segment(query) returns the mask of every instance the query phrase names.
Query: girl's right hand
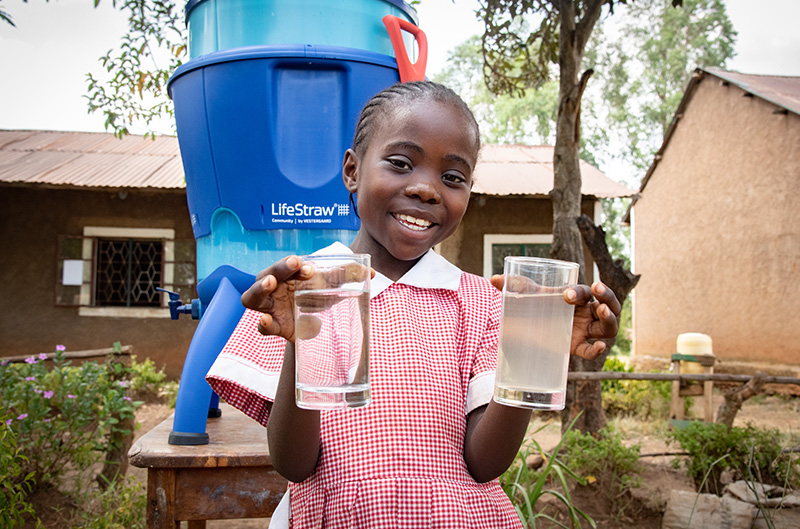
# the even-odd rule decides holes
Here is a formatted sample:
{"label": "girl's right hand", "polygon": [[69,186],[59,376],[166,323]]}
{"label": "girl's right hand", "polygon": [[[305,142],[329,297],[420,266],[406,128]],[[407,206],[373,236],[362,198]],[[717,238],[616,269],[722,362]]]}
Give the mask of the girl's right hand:
{"label": "girl's right hand", "polygon": [[295,339],[294,314],[294,293],[297,282],[309,280],[314,274],[313,268],[308,265],[304,265],[299,257],[292,255],[277,262],[257,275],[255,283],[241,296],[241,302],[245,307],[262,313],[258,327],[259,332],[265,335],[275,335],[283,337],[288,341],[294,343]]}
{"label": "girl's right hand", "polygon": [[[299,256],[289,256],[257,274],[255,283],[241,296],[241,302],[245,307],[262,313],[258,326],[260,334],[281,336],[294,344],[297,334],[294,317],[296,290],[316,290],[337,287],[345,283],[364,280],[364,275],[368,273],[374,278],[375,271],[355,264],[328,270],[324,273],[316,273],[311,264],[303,264]],[[301,307],[304,313],[321,312],[337,302],[336,298],[312,295],[304,297],[306,303]],[[301,339],[312,339],[319,331],[319,320],[305,313],[298,321],[301,327],[300,332]]]}

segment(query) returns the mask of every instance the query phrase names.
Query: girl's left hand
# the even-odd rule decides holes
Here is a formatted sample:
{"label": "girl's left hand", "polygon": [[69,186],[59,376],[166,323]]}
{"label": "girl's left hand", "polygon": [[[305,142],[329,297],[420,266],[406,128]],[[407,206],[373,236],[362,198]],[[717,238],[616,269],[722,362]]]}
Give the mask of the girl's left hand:
{"label": "girl's left hand", "polygon": [[[584,285],[575,285],[568,288],[564,291],[564,300],[575,307],[570,353],[590,360],[597,357],[605,350],[606,344],[600,340],[613,338],[617,336],[621,306],[612,290],[598,280],[591,287]],[[505,277],[501,275],[496,275],[491,278],[492,285],[502,291]]]}
{"label": "girl's left hand", "polygon": [[590,287],[583,285],[576,285],[565,290],[564,299],[570,304],[575,305],[575,310],[571,343],[571,353],[589,360],[596,358],[605,350],[606,344],[600,340],[613,338],[617,335],[621,306],[613,291],[601,282],[597,281]]}

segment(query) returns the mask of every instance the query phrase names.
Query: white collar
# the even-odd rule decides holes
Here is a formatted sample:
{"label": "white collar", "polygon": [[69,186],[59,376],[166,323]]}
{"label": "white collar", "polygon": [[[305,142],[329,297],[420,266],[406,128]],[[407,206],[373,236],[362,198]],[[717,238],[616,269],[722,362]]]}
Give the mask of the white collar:
{"label": "white collar", "polygon": [[[458,290],[460,284],[461,270],[431,249],[423,255],[417,263],[396,282],[420,288]],[[375,277],[371,280],[370,297],[376,297],[394,282],[376,270]],[[336,242],[314,253],[319,254],[353,253],[351,249],[340,242]]]}

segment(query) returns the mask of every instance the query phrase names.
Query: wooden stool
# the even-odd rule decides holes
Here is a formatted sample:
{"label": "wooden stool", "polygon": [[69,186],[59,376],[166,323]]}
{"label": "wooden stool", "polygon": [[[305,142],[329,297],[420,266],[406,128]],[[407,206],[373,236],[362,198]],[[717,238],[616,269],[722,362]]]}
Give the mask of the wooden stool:
{"label": "wooden stool", "polygon": [[[689,396],[704,396],[704,422],[713,422],[713,381],[704,381],[702,385],[696,383],[692,383],[675,380],[672,384],[671,415],[674,424],[684,421],[684,403],[683,398]],[[696,374],[712,374],[714,370],[715,357],[707,355],[672,354],[672,371],[677,374],[681,373],[681,366],[684,365],[684,372],[690,372]]]}
{"label": "wooden stool", "polygon": [[147,491],[148,501],[146,519],[148,529],[178,529],[182,520],[187,521],[190,529],[204,529],[208,520],[270,517],[287,488],[287,481],[273,469],[267,445],[265,428],[229,405],[221,405],[222,416],[208,421],[209,444],[193,446],[168,445],[167,440],[172,429],[173,415],[135,442],[129,452],[130,463],[134,466],[147,469]]}

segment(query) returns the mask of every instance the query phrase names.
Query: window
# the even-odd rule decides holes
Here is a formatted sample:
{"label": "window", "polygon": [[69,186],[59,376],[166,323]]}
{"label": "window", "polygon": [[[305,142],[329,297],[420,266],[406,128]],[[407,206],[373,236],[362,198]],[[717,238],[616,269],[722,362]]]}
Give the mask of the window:
{"label": "window", "polygon": [[195,241],[175,241],[173,229],[157,229],[85,227],[82,237],[61,236],[59,243],[58,278],[56,289],[56,304],[63,306],[78,306],[80,316],[169,317],[169,312],[165,310],[167,296],[155,289],[159,287],[178,292],[182,299],[192,299],[196,280]]}
{"label": "window", "polygon": [[156,288],[161,286],[164,242],[155,240],[138,240],[130,239],[100,239],[96,240],[95,305],[102,306],[160,306],[160,295]]}
{"label": "window", "polygon": [[507,256],[524,256],[549,258],[550,250],[552,243],[552,234],[530,235],[514,235],[493,234],[484,236],[484,276],[488,278],[495,274],[503,274],[504,258]]}

